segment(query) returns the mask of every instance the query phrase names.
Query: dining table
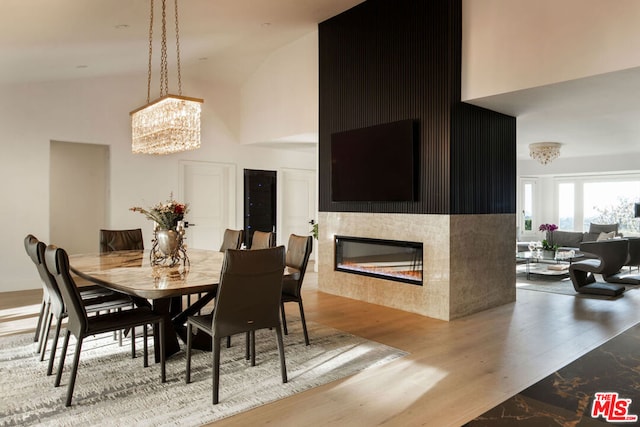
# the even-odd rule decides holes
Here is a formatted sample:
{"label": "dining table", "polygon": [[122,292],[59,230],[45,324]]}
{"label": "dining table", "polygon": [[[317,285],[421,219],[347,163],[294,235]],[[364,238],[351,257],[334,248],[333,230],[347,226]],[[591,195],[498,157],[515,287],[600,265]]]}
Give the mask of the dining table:
{"label": "dining table", "polygon": [[[139,250],[113,251],[114,252],[73,254],[69,256],[71,271],[84,279],[109,289],[129,295],[137,306],[150,306],[154,312],[165,314],[165,355],[168,357],[180,351],[179,337],[184,341],[186,337],[186,329],[185,324],[188,316],[197,313],[215,297],[225,254],[219,251],[198,249],[188,249],[188,260],[182,260],[176,266],[152,265],[149,251]],[[193,347],[207,350],[211,350],[211,341],[206,334],[196,334]],[[154,341],[155,361],[159,361],[159,331],[154,330]],[[192,304],[190,296],[198,295]]]}

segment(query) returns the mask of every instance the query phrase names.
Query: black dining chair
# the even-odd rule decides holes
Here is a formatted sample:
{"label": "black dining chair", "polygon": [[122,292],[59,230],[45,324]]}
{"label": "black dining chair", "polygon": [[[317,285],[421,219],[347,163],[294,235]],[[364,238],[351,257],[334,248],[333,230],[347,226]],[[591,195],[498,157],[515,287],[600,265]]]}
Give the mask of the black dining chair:
{"label": "black dining chair", "polygon": [[[26,252],[35,265],[41,280],[43,288],[43,292],[46,296],[46,308],[42,314],[41,326],[38,350],[42,362],[46,353],[47,344],[53,319],[55,316],[56,326],[52,343],[47,371],[47,376],[52,374],[57,344],[62,322],[67,316],[66,308],[56,282],[47,269],[44,260],[45,244],[32,235],[27,235],[24,240]],[[88,313],[95,313],[103,311],[117,310],[132,307],[132,300],[128,296],[97,286],[79,289],[80,295]],[[132,355],[135,356],[135,344],[132,340]]]}
{"label": "black dining chair", "polygon": [[240,249],[243,242],[244,233],[243,230],[226,229],[223,236],[223,241],[219,250],[220,252],[224,252],[228,249]]}
{"label": "black dining chair", "polygon": [[143,326],[144,367],[148,367],[147,325],[158,325],[159,329],[161,376],[161,381],[166,383],[166,375],[164,345],[165,324],[163,315],[154,313],[149,307],[139,307],[121,311],[113,311],[93,316],[89,316],[79,291],[70,273],[68,255],[64,249],[49,244],[45,251],[45,262],[47,270],[55,279],[68,312],[68,319],[55,382],[56,388],[60,385],[69,339],[71,334],[75,335],[76,341],[73,363],[68,386],[65,406],[70,406],[76,379],[81,350],[84,338],[102,333]]}
{"label": "black dining chair", "polygon": [[286,302],[296,302],[298,303],[305,341],[306,345],[309,346],[309,340],[304,311],[301,290],[309,258],[312,251],[313,244],[313,240],[312,236],[302,236],[291,234],[289,238],[286,254],[286,273],[283,280],[281,308],[282,320],[285,335],[288,334],[284,305]]}
{"label": "black dining chair", "polygon": [[275,245],[274,233],[270,232],[265,232],[257,230],[253,232],[251,244],[251,249],[263,249],[268,248],[276,246]]}
{"label": "black dining chair", "polygon": [[124,250],[144,250],[144,244],[142,231],[139,227],[138,229],[114,230],[101,229],[99,233],[99,237],[100,251],[101,253]]}
{"label": "black dining chair", "polygon": [[219,388],[221,339],[235,334],[246,333],[250,336],[247,349],[251,356],[251,366],[255,366],[255,330],[271,328],[275,331],[280,360],[282,381],[287,383],[287,377],[279,308],[281,295],[285,250],[283,246],[273,248],[247,251],[230,249],[226,251],[213,312],[209,315],[189,316],[187,322],[186,369],[185,382],[190,383],[192,338],[195,331],[206,333],[212,337],[213,359],[213,404],[219,403]]}

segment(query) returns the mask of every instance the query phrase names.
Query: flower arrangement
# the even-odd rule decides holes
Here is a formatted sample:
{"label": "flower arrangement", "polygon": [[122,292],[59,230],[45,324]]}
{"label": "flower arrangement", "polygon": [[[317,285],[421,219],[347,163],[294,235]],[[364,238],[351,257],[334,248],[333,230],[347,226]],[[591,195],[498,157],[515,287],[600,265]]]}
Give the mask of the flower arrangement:
{"label": "flower arrangement", "polygon": [[558,229],[558,226],[555,224],[541,224],[539,227],[539,231],[543,231],[552,232]]}
{"label": "flower arrangement", "polygon": [[[555,224],[541,224],[539,227],[539,231],[543,231],[547,233],[547,237],[549,232],[552,232],[558,229],[558,226]],[[546,239],[542,241],[542,249],[544,250],[548,250],[555,251],[559,248],[557,244],[550,244],[548,240],[547,241]]]}
{"label": "flower arrangement", "polygon": [[140,207],[133,207],[129,209],[134,212],[139,212],[145,215],[149,219],[155,221],[160,229],[175,230],[179,221],[183,219],[184,215],[188,212],[188,204],[180,203],[173,199],[173,194],[171,194],[169,199],[165,202],[160,202],[148,210]]}

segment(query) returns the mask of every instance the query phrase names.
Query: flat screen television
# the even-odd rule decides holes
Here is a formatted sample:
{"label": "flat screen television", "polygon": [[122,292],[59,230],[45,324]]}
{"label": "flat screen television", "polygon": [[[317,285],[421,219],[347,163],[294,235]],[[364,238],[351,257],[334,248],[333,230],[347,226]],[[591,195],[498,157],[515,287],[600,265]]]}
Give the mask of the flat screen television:
{"label": "flat screen television", "polygon": [[403,120],[374,126],[335,133],[331,135],[331,201],[340,202],[361,201],[374,202],[417,201],[418,179],[418,167],[417,167],[419,144],[417,121],[412,120]]}

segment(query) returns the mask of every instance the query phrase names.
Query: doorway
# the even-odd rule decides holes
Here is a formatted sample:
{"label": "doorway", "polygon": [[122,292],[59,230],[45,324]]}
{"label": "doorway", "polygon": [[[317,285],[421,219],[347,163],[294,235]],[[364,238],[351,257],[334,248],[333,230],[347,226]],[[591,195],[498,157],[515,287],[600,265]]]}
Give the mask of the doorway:
{"label": "doorway", "polygon": [[276,171],[244,169],[244,216],[245,244],[249,249],[251,246],[253,234],[256,230],[258,231],[271,232],[276,233],[277,187],[277,176]]}
{"label": "doorway", "polygon": [[49,221],[50,227],[49,236],[50,242],[64,248],[70,253],[96,252],[99,248],[99,230],[105,227],[107,218],[109,146],[105,145],[51,141],[50,146],[50,202]]}

